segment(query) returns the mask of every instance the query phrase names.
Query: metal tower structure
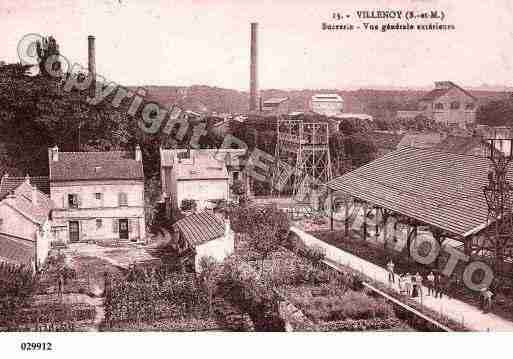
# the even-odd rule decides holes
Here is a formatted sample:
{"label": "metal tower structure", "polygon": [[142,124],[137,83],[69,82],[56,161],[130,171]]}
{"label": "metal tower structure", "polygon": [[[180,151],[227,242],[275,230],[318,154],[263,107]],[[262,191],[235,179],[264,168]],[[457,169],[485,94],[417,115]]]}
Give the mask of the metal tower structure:
{"label": "metal tower structure", "polygon": [[490,170],[488,174],[488,183],[483,189],[488,207],[488,228],[483,239],[477,245],[476,252],[483,255],[492,256],[495,262],[495,270],[502,273],[502,265],[506,259],[513,258],[513,187],[509,181],[508,174],[508,168],[510,163],[513,158],[512,153],[513,139],[487,139],[485,149],[487,157],[490,161]]}
{"label": "metal tower structure", "polygon": [[282,192],[288,184],[292,187],[292,191],[296,200],[303,201],[308,197],[312,186],[323,184],[332,179],[332,171],[329,144],[329,124],[324,122],[305,122],[301,120],[291,120],[281,115],[277,121],[277,142],[275,150],[275,164],[272,179],[272,192]]}

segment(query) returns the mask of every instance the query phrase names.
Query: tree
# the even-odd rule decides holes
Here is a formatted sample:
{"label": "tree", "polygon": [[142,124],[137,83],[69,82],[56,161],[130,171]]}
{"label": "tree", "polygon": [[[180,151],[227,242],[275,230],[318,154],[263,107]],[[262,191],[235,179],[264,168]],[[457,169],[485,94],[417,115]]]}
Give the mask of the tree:
{"label": "tree", "polygon": [[207,293],[209,313],[210,317],[212,314],[212,310],[213,296],[217,289],[217,286],[221,278],[222,272],[217,262],[213,257],[209,256],[205,256],[200,259],[200,270],[201,268],[200,276],[202,284]]}
{"label": "tree", "polygon": [[497,101],[493,101],[489,103],[478,108],[476,115],[477,122],[480,124],[492,126],[509,126],[513,125],[512,121],[513,117],[513,98],[509,98],[509,99]]}
{"label": "tree", "polygon": [[238,199],[238,203],[242,205],[246,202],[246,198],[245,193],[246,195],[246,189],[244,183],[240,180],[234,180],[231,187],[231,191],[236,195]]}
{"label": "tree", "polygon": [[249,244],[251,248],[252,248],[260,254],[261,264],[261,274],[263,278],[263,276],[265,259],[269,256],[269,254],[277,250],[282,242],[279,233],[279,229],[277,226],[262,224],[261,225],[257,225],[253,228],[249,234]]}
{"label": "tree", "polygon": [[344,141],[344,147],[349,158],[351,158],[353,166],[359,167],[371,161],[375,158],[377,152],[377,148],[374,142],[371,137],[365,135],[360,133],[357,133],[346,137]]}
{"label": "tree", "polygon": [[36,51],[38,56],[39,68],[39,73],[45,77],[51,76],[48,72],[47,63],[52,65],[51,71],[54,73],[62,71],[61,63],[50,58],[53,56],[57,56],[60,54],[59,50],[59,46],[55,38],[50,36],[42,38],[42,41],[37,41],[36,46]]}

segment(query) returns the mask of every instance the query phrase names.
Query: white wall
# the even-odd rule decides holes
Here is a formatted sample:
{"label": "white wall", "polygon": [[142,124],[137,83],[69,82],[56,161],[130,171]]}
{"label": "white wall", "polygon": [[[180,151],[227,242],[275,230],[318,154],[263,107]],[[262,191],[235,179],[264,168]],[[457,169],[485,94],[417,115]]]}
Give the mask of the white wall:
{"label": "white wall", "polygon": [[177,205],[179,208],[183,199],[192,199],[196,201],[200,210],[209,200],[220,199],[229,200],[229,183],[228,179],[212,180],[189,180],[176,182],[176,192],[174,196]]}
{"label": "white wall", "polygon": [[[64,183],[51,183],[51,197],[56,207],[53,212],[54,224],[57,240],[69,241],[69,230],[68,225],[70,220],[79,220],[80,232],[80,240],[113,240],[119,238],[119,230],[114,223],[121,219],[129,219],[129,239],[134,240],[146,238],[144,204],[144,185],[143,181],[79,181]],[[68,194],[76,194],[80,197],[79,208],[68,208]],[[127,193],[127,205],[119,207],[118,196],[120,192]],[[102,193],[101,201],[95,198],[95,193]],[[96,219],[102,219],[101,227],[97,227]]]}
{"label": "white wall", "polygon": [[0,228],[0,232],[10,234],[24,238],[31,239],[35,239],[36,237],[35,231],[39,228],[39,225],[33,222],[16,210],[15,210],[6,204],[4,200],[0,204],[0,217],[3,221],[2,225]]}
{"label": "white wall", "polygon": [[196,252],[195,261],[195,269],[198,274],[201,270],[200,263],[201,258],[210,256],[214,258],[219,263],[223,261],[228,256],[234,252],[234,233],[230,230],[226,235],[217,239],[209,241],[196,247],[195,248]]}

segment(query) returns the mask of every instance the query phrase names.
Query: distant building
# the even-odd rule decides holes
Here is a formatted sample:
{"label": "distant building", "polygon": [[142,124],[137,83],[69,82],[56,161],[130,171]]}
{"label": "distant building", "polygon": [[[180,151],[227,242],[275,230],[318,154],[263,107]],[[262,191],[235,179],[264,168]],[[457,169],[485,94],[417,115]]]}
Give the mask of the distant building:
{"label": "distant building", "polygon": [[49,152],[50,188],[51,198],[55,204],[53,212],[53,228],[55,232],[56,240],[67,242],[92,241],[133,241],[144,240],[146,236],[144,186],[144,177],[141,150],[137,145],[135,155],[123,151],[101,152],[60,152],[58,147],[50,148]]}
{"label": "distant building", "polygon": [[[40,268],[47,258],[52,237],[50,220],[53,204],[50,197],[31,184],[31,177],[11,177],[4,175],[0,183],[0,261],[18,264],[28,265],[35,269]],[[43,187],[48,188],[48,180],[44,183],[44,178],[38,177],[33,179]]]}
{"label": "distant building", "polygon": [[330,116],[328,119],[330,126],[330,131],[340,131],[340,125],[343,120],[350,120],[358,122],[367,122],[369,123],[373,121],[373,116],[367,114],[353,113],[341,113],[334,115]]}
{"label": "distant building", "polygon": [[289,100],[288,96],[283,98],[271,98],[263,101],[262,106],[262,113],[270,115],[284,115],[288,114],[289,110]]}
{"label": "distant building", "polygon": [[413,119],[417,116],[422,115],[437,122],[450,126],[454,126],[464,128],[468,125],[474,123],[476,114],[477,100],[474,96],[464,89],[450,81],[435,82],[435,89],[426,94],[418,101],[417,110],[405,111],[397,111],[397,119]]}
{"label": "distant building", "polygon": [[337,94],[317,94],[311,97],[310,104],[310,108],[313,112],[328,116],[335,116],[341,114],[343,111],[344,106],[344,102],[342,98]]}
{"label": "distant building", "polygon": [[210,212],[200,212],[188,216],[176,222],[173,226],[180,253],[192,253],[193,257],[194,268],[196,272],[201,272],[201,259],[204,257],[211,257],[218,262],[222,262],[227,257],[234,252],[234,234],[231,228],[228,220],[223,221]]}
{"label": "distant building", "polygon": [[247,151],[243,149],[221,149],[160,149],[161,163],[161,182],[163,195],[168,201],[168,215],[173,208],[180,208],[183,199],[191,199],[197,202],[197,210],[210,207],[219,200],[229,200],[233,198],[229,188],[236,181],[241,181],[245,187],[248,195],[250,195],[250,187],[249,176],[245,175],[243,164]]}
{"label": "distant building", "polygon": [[189,151],[161,150],[161,180],[164,197],[168,198],[172,208],[180,208],[184,200],[191,200],[195,201],[197,210],[201,210],[205,208],[213,207],[215,202],[222,200],[228,201],[229,197],[229,193],[230,177],[225,162],[221,159],[216,159],[213,153],[202,151]]}

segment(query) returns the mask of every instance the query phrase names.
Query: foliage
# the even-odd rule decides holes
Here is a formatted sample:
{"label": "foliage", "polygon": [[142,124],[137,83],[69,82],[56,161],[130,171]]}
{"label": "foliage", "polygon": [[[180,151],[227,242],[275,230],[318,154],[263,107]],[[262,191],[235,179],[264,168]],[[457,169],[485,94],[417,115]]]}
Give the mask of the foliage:
{"label": "foliage", "polygon": [[478,108],[476,115],[477,123],[492,126],[512,126],[511,119],[513,116],[513,99],[510,98],[505,100],[493,101]]}
{"label": "foliage", "polygon": [[275,228],[275,232],[279,242],[283,242],[288,236],[290,226],[290,222],[286,213],[280,210],[275,205],[265,205],[261,206],[251,206],[239,207],[230,212],[230,218],[234,232],[243,233],[250,235],[259,226],[269,226]]}
{"label": "foliage", "polygon": [[208,315],[207,300],[206,296],[194,274],[169,272],[164,268],[148,269],[132,266],[124,278],[112,278],[110,288],[106,291],[105,308],[107,325],[110,326],[118,322],[127,321],[145,322],[165,318],[182,318],[194,315],[199,317]]}
{"label": "foliage", "polygon": [[340,121],[338,131],[345,136],[349,136],[353,135],[357,133],[367,133],[374,127],[371,121],[355,118],[345,118]]}
{"label": "foliage", "polygon": [[344,138],[344,146],[347,156],[351,158],[353,166],[359,167],[371,161],[376,157],[377,149],[375,144],[372,138],[363,134],[359,133],[355,133]]}
{"label": "foliage", "polygon": [[207,295],[208,299],[209,316],[211,316],[212,312],[213,296],[217,288],[218,283],[220,279],[220,268],[218,264],[214,258],[209,256],[205,256],[200,259],[200,263],[201,273],[200,272],[201,283]]}
{"label": "foliage", "polygon": [[36,292],[38,283],[38,278],[34,273],[31,268],[27,267],[10,264],[4,262],[0,262],[0,321],[8,321],[14,318],[16,318],[21,307],[25,306]]}
{"label": "foliage", "polygon": [[196,209],[197,205],[196,201],[192,199],[183,199],[180,205],[180,209],[183,211],[193,211]]}

